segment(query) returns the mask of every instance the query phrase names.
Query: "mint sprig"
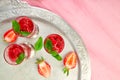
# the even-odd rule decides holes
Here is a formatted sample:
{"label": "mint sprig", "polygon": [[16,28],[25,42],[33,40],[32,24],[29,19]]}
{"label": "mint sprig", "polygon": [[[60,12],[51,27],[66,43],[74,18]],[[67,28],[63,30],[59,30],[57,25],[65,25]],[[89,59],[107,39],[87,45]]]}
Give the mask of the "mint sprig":
{"label": "mint sprig", "polygon": [[52,50],[53,46],[51,40],[49,39],[47,39],[45,45],[45,49],[49,51],[47,52],[50,53],[53,57],[59,61],[63,60],[62,59],[62,58],[56,51]]}
{"label": "mint sprig", "polygon": [[31,32],[21,31],[20,30],[20,34],[23,36],[28,36],[30,33]]}
{"label": "mint sprig", "polygon": [[62,59],[62,57],[55,51],[51,51],[50,53],[53,57],[59,61],[63,60]]}
{"label": "mint sprig", "polygon": [[23,54],[22,52],[18,57],[16,61],[17,64],[19,64],[24,60],[25,56],[24,52]]}
{"label": "mint sprig", "polygon": [[43,45],[43,41],[42,37],[39,37],[39,38],[34,45],[35,52],[36,51],[41,50]]}
{"label": "mint sprig", "polygon": [[19,23],[15,20],[13,20],[12,23],[12,27],[15,32],[20,33],[20,27]]}
{"label": "mint sprig", "polygon": [[12,27],[15,32],[22,35],[23,36],[27,36],[31,33],[26,31],[21,31],[20,28],[20,24],[15,20],[13,20],[12,23]]}
{"label": "mint sprig", "polygon": [[52,51],[52,43],[50,39],[47,39],[45,45],[45,49],[47,49],[49,53]]}

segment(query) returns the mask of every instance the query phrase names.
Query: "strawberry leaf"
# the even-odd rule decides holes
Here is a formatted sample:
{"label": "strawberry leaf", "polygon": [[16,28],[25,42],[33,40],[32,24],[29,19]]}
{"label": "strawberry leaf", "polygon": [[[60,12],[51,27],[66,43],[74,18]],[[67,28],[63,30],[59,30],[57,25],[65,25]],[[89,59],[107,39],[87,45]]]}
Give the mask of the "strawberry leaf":
{"label": "strawberry leaf", "polygon": [[53,51],[52,50],[52,43],[50,39],[47,39],[46,42],[45,47],[48,51],[49,52]]}
{"label": "strawberry leaf", "polygon": [[18,64],[19,64],[24,60],[25,56],[24,52],[23,54],[22,52],[17,59],[16,62]]}
{"label": "strawberry leaf", "polygon": [[22,31],[19,33],[23,36],[27,36],[31,33],[30,32]]}
{"label": "strawberry leaf", "polygon": [[55,51],[51,51],[50,53],[53,57],[59,61],[63,60],[62,59],[62,57]]}
{"label": "strawberry leaf", "polygon": [[68,77],[69,73],[69,69],[66,67],[64,68],[63,69],[64,74],[67,74]]}
{"label": "strawberry leaf", "polygon": [[13,20],[12,23],[13,30],[18,33],[20,33],[20,27],[19,23],[15,20]]}
{"label": "strawberry leaf", "polygon": [[43,45],[43,41],[42,37],[39,37],[39,38],[34,45],[35,52],[36,51],[41,50]]}
{"label": "strawberry leaf", "polygon": [[39,64],[44,61],[44,58],[42,56],[41,59],[37,58],[36,60],[36,64]]}

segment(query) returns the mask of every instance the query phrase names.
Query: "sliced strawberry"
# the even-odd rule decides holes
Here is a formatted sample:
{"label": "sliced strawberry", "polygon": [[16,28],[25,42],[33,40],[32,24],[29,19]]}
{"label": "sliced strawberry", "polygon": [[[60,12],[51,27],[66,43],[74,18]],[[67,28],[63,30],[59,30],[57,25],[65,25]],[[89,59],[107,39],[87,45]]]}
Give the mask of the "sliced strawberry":
{"label": "sliced strawberry", "polygon": [[3,35],[5,41],[8,42],[15,42],[16,41],[18,37],[13,30],[14,29],[11,29],[4,33],[4,37]]}
{"label": "sliced strawberry", "polygon": [[37,62],[36,62],[38,65],[38,70],[39,74],[46,78],[50,76],[51,70],[51,68],[49,64],[42,58],[43,59],[37,59]]}
{"label": "sliced strawberry", "polygon": [[63,62],[65,67],[63,70],[65,74],[66,72],[68,76],[69,74],[69,70],[75,68],[76,66],[77,61],[77,57],[75,53],[73,52],[69,52],[71,53],[68,53],[65,57]]}

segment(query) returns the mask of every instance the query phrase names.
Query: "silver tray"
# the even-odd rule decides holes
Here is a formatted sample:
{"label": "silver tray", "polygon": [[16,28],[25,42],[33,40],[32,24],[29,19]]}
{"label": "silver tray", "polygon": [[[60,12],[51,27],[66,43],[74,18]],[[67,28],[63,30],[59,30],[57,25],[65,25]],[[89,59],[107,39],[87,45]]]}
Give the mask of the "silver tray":
{"label": "silver tray", "polygon": [[[25,3],[21,3],[20,1],[16,0],[1,0],[0,3],[1,3],[0,10],[0,46],[1,44],[0,51],[1,49],[0,58],[0,80],[40,80],[80,80],[90,80],[91,75],[90,62],[87,52],[82,40],[78,34],[60,17],[57,15],[47,10],[40,8],[29,6],[29,5]],[[11,28],[11,24],[10,21],[16,17],[19,16],[29,16],[39,27],[40,32],[39,35],[40,37],[41,35],[44,39],[48,34],[55,33],[59,34],[64,38],[65,42],[65,47],[63,51],[60,55],[63,57],[64,57],[66,53],[70,51],[74,51],[77,53],[79,62],[78,60],[77,66],[75,69],[71,70],[69,76],[65,77],[67,76],[62,72],[63,65],[62,62],[59,62],[57,61],[45,52],[44,48],[43,47],[41,51],[38,51],[34,57],[26,61],[18,66],[13,66],[6,63],[3,57],[3,53],[5,48],[8,44],[4,42],[3,43],[2,37],[4,32],[9,29]],[[49,78],[45,78],[39,75],[37,71],[37,68],[35,62],[36,58],[40,58],[38,57],[43,56],[52,66],[52,70],[51,75]],[[26,42],[34,43],[35,39],[37,39],[38,38],[33,39],[19,38],[17,42],[15,43],[23,42],[28,41]],[[4,2],[4,3],[1,2],[5,1]]]}

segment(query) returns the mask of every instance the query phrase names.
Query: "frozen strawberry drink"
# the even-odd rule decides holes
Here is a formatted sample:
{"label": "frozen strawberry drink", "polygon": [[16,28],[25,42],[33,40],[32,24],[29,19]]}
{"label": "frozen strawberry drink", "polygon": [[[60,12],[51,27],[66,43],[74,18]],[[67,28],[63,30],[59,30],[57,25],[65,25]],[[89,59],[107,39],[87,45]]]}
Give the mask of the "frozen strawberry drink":
{"label": "frozen strawberry drink", "polygon": [[15,32],[16,33],[20,36],[24,37],[33,38],[37,36],[39,32],[39,30],[38,26],[32,21],[33,20],[26,16],[20,16],[16,18],[17,19],[13,21],[12,24],[13,29]]}
{"label": "frozen strawberry drink", "polygon": [[22,63],[24,60],[29,58],[33,56],[34,54],[34,50],[31,44],[23,43],[19,43],[21,44],[11,44],[5,48],[4,54],[4,58],[6,62],[12,65],[16,65]]}

